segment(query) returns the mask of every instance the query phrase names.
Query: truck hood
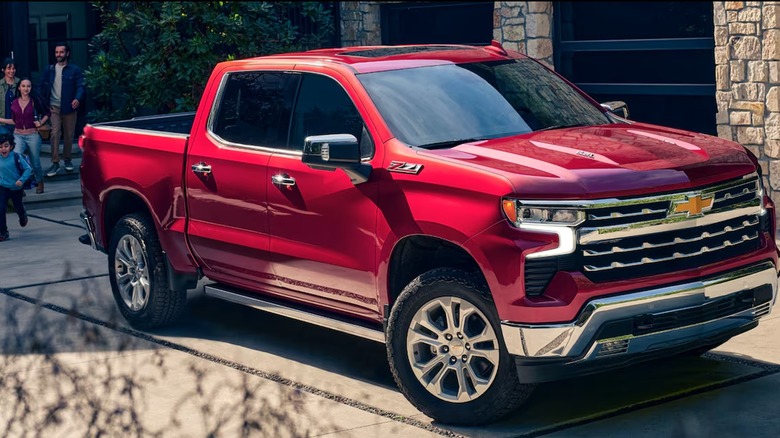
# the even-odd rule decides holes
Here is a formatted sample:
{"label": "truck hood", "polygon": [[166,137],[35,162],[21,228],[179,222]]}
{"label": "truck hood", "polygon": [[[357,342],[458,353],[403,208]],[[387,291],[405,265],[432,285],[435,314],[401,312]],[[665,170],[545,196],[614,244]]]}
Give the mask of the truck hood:
{"label": "truck hood", "polygon": [[478,167],[506,177],[513,186],[515,194],[529,198],[579,199],[627,196],[687,189],[742,176],[756,171],[755,165],[743,147],[736,143],[708,135],[638,123],[631,124],[591,126],[536,132],[510,137],[466,143],[450,149],[424,151],[419,154]]}

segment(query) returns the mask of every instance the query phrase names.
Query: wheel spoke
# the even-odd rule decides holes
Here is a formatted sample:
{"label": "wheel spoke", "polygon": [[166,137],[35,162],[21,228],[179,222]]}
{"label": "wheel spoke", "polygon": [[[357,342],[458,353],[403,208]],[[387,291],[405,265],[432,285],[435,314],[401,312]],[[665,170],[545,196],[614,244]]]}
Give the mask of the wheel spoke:
{"label": "wheel spoke", "polygon": [[477,309],[469,304],[465,305],[461,305],[460,311],[459,326],[462,332],[465,331],[466,323],[469,317],[474,314],[477,313]]}
{"label": "wheel spoke", "polygon": [[430,321],[428,312],[421,312],[416,315],[412,320],[410,327],[414,328],[418,326],[422,327],[431,332],[437,335],[440,339],[443,338],[444,332],[437,327]]}
{"label": "wheel spoke", "polygon": [[476,390],[476,394],[480,395],[485,392],[488,388],[490,384],[495,373],[495,370],[488,379],[478,377],[477,375],[473,370],[469,364],[465,368],[465,372],[468,373],[470,379]]}
{"label": "wheel spoke", "polygon": [[458,384],[458,391],[456,397],[459,402],[464,402],[468,401],[472,399],[472,395],[469,391],[469,387],[467,379],[467,373],[465,368],[463,364],[459,363],[459,365],[454,368],[457,376]]}
{"label": "wheel spoke", "polygon": [[132,281],[128,281],[119,285],[120,289],[120,293],[122,297],[126,304],[131,305],[132,300],[133,288]]}
{"label": "wheel spoke", "polygon": [[497,367],[499,363],[499,350],[494,348],[494,349],[485,350],[479,349],[475,349],[471,350],[471,357],[479,357],[483,358],[489,362],[495,367]]}
{"label": "wheel spoke", "polygon": [[140,310],[143,306],[146,297],[146,293],[145,289],[140,281],[136,282],[133,288],[132,309],[135,310]]}
{"label": "wheel spoke", "polygon": [[423,343],[438,348],[445,344],[439,339],[443,339],[442,337],[434,338],[427,334],[417,330],[411,329],[408,334],[407,341],[410,345],[414,345],[419,343]]}
{"label": "wheel spoke", "polygon": [[[443,366],[433,377],[427,385],[428,389],[436,395],[440,396],[445,394],[444,388],[442,386],[443,378],[449,369],[447,366]],[[431,391],[432,389],[436,392]]]}
{"label": "wheel spoke", "polygon": [[442,308],[446,316],[447,328],[451,331],[459,328],[463,327],[456,325],[455,314],[455,308],[456,306],[460,307],[461,302],[460,299],[453,297],[449,297],[448,299],[444,299],[442,304]]}
{"label": "wheel spoke", "polygon": [[444,364],[444,368],[446,368],[446,357],[442,355],[433,358],[429,361],[425,363],[416,363],[412,364],[416,375],[421,378],[428,374],[433,368],[439,364]]}

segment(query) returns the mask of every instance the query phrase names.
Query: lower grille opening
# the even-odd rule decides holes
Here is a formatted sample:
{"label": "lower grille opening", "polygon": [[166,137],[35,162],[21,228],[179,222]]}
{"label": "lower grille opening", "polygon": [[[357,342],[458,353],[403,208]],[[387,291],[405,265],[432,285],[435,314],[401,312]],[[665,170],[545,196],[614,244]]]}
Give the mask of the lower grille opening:
{"label": "lower grille opening", "polygon": [[756,288],[742,291],[725,297],[708,302],[699,306],[673,311],[654,314],[645,314],[621,320],[608,322],[601,327],[595,339],[609,339],[617,337],[630,335],[637,336],[684,327],[721,318],[769,303],[772,296],[772,287],[768,285],[763,285]]}

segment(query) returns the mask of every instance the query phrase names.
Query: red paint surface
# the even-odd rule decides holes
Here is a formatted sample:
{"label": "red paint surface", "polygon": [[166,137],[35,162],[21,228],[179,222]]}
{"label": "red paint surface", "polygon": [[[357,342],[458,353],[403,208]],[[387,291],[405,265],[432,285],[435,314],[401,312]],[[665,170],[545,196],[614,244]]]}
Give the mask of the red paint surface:
{"label": "red paint surface", "polygon": [[[648,195],[702,186],[756,172],[755,165],[740,145],[711,136],[639,123],[606,125],[544,131],[460,145],[450,149],[416,151],[395,140],[354,74],[435,64],[507,59],[494,51],[478,49],[373,58],[345,56],[344,52],[367,48],[323,50],[222,63],[216,67],[203,94],[189,138],[87,125],[80,143],[84,149],[81,172],[84,207],[96,217],[98,245],[108,246],[104,223],[105,201],[115,190],[124,190],[140,198],[154,218],[162,245],[177,272],[194,272],[197,266],[210,278],[257,292],[270,293],[379,322],[388,299],[390,260],[397,243],[408,236],[430,236],[460,246],[476,261],[491,289],[501,319],[529,323],[570,321],[586,301],[598,296],[692,280],[765,259],[778,260],[773,236],[765,235],[763,248],[742,257],[667,275],[593,285],[579,273],[561,273],[554,279],[555,291],[539,298],[525,299],[521,282],[524,251],[553,243],[548,235],[530,234],[511,227],[500,210],[502,196],[547,200],[590,199]],[[205,131],[220,80],[226,72],[253,69],[303,70],[329,75],[343,84],[362,116],[376,147],[370,180],[355,187],[341,170],[330,172],[309,169],[297,155],[223,146]],[[420,174],[387,172],[392,161],[423,165]],[[289,189],[272,185],[271,176],[282,172],[296,179],[296,186]],[[212,175],[202,178],[189,170],[198,161],[212,165]]]}

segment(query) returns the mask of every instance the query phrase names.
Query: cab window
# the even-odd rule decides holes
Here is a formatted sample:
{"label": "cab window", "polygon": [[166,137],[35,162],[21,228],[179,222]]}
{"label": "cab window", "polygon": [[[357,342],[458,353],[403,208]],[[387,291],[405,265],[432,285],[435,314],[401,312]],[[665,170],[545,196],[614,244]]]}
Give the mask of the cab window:
{"label": "cab window", "polygon": [[225,83],[213,128],[213,133],[228,142],[244,145],[278,148],[286,148],[294,96],[300,79],[300,75],[284,72],[232,72]]}

